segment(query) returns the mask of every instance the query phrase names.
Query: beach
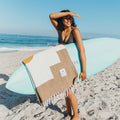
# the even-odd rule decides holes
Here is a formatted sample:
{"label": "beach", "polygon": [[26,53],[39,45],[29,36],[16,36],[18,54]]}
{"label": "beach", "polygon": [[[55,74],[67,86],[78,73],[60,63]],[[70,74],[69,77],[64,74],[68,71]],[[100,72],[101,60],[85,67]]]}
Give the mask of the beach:
{"label": "beach", "polygon": [[[60,120],[65,119],[65,115],[67,114],[66,108],[65,101],[64,97],[62,97],[56,101],[55,105],[50,105],[46,108],[40,106],[35,95],[23,95],[15,93],[10,91],[5,88],[5,85],[7,81],[11,75],[21,64],[23,60],[32,55],[38,52],[39,51],[22,51],[20,52],[19,52],[0,53],[0,112],[0,120],[53,120]],[[78,100],[79,115],[81,120],[120,120],[120,60],[119,58],[116,62],[107,68],[91,77],[86,79],[85,81],[80,82],[77,84],[75,94]]]}

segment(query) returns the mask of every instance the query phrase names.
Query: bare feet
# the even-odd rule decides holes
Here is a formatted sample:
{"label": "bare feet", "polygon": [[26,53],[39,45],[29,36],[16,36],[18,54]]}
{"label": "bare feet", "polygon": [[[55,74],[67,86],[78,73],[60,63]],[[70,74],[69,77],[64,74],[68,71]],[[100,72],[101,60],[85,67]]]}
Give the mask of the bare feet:
{"label": "bare feet", "polygon": [[79,115],[74,115],[71,120],[79,120]]}

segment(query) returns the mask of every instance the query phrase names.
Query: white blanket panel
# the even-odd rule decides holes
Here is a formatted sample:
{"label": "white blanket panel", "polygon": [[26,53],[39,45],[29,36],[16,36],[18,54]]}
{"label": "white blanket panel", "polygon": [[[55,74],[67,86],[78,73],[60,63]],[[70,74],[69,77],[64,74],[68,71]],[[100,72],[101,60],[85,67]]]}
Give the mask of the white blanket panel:
{"label": "white blanket panel", "polygon": [[32,60],[28,63],[27,62],[27,66],[29,70],[29,71],[32,75],[32,80],[33,78],[36,87],[37,87],[46,82],[49,80],[53,79],[53,75],[50,69],[50,66],[54,65],[61,62],[60,61],[58,54],[56,52],[60,50],[65,49],[64,45],[58,45],[60,46],[53,47],[44,51],[38,53],[34,55]]}

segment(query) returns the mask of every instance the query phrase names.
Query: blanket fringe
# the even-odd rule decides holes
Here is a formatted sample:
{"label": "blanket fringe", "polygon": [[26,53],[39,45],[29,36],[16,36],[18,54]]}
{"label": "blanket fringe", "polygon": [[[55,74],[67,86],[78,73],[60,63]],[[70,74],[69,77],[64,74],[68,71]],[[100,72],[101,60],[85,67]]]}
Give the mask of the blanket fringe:
{"label": "blanket fringe", "polygon": [[76,82],[75,81],[74,85],[73,85],[61,92],[56,93],[55,95],[50,97],[48,100],[41,104],[40,103],[41,106],[46,108],[47,107],[52,104],[53,105],[55,105],[57,101],[61,98],[63,98],[63,96],[66,97],[68,96],[68,93],[69,89],[71,94],[71,90],[74,94],[76,88],[78,87],[78,83]]}

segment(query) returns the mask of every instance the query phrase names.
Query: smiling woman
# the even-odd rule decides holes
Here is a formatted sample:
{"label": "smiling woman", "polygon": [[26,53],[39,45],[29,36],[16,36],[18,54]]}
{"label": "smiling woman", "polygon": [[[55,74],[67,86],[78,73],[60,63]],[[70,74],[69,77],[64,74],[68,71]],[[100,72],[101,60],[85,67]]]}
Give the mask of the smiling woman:
{"label": "smiling woman", "polygon": [[[68,15],[57,19],[58,24],[57,27],[59,31],[61,31],[59,35],[59,37],[58,42],[61,43],[65,44],[66,42],[66,44],[75,42],[75,40],[72,34],[71,35],[71,31],[66,31],[65,33],[65,29],[67,29],[69,27],[76,27],[76,25],[74,19],[71,15]],[[63,10],[60,12],[71,12],[68,10]],[[66,36],[67,35],[69,36]]]}
{"label": "smiling woman", "polygon": [[[75,16],[80,18],[82,17],[77,14],[72,12],[71,12],[68,10],[62,10],[61,12],[53,13],[49,15],[51,21],[56,30],[57,30],[58,34],[58,41],[61,45],[62,44],[77,43],[77,47],[78,47],[80,53],[80,57],[82,65],[82,71],[80,75],[81,78],[82,76],[82,80],[86,79],[86,60],[85,51],[81,36],[80,32],[78,28],[76,28],[76,24],[75,24],[73,16]],[[66,101],[67,111],[67,115],[71,115],[71,107],[73,110],[74,115],[72,119],[73,120],[77,120],[79,119],[78,110],[77,99],[73,92],[70,90],[68,90],[68,96],[66,96]]]}
{"label": "smiling woman", "polygon": [[[71,26],[76,27],[76,26],[73,16],[72,16],[68,14],[67,16],[62,16],[64,17],[57,18],[58,25],[57,26],[58,30],[62,31],[63,29],[64,31],[64,22],[65,24],[64,19],[65,21],[70,19],[71,25]],[[65,13],[66,11],[66,13],[71,11],[67,10],[63,10],[60,12]]]}

